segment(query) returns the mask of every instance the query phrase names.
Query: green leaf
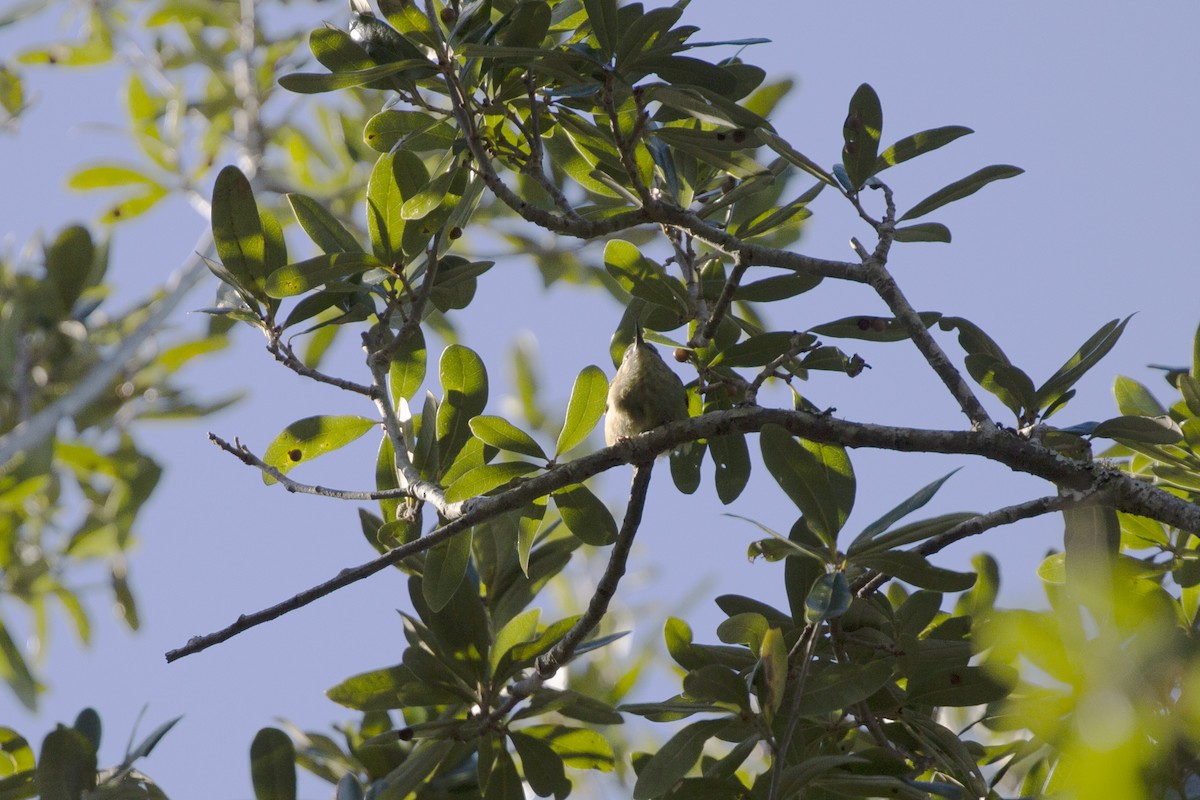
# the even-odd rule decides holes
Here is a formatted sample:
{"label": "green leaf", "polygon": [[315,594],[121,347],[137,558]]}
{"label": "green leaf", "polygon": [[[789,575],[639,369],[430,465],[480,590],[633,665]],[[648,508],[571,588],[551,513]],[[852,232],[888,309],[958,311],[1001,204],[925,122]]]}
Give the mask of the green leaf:
{"label": "green leaf", "polygon": [[836,538],[852,508],[855,494],[855,481],[852,467],[844,449],[837,445],[797,440],[779,426],[769,425],[764,427],[760,435],[760,446],[767,469],[804,515],[813,532],[831,549],[836,548]]}
{"label": "green leaf", "polygon": [[644,257],[634,244],[614,238],[606,244],[604,255],[606,269],[624,289],[634,296],[670,310],[683,318],[687,309],[676,279],[669,277],[662,266]]}
{"label": "green leaf", "polygon": [[586,12],[603,61],[608,62],[613,57],[621,31],[618,22],[617,0],[583,0],[583,5]]}
{"label": "green leaf", "polygon": [[416,152],[449,150],[455,142],[456,136],[454,127],[427,112],[416,111],[389,110],[378,113],[367,122],[363,132],[364,143],[379,153],[388,153],[397,148]]}
{"label": "green leaf", "polygon": [[496,635],[489,652],[489,665],[494,672],[504,656],[517,645],[527,642],[535,638],[540,617],[540,609],[534,608],[526,611],[509,620]]}
{"label": "green leaf", "polygon": [[330,254],[342,252],[353,253],[362,253],[363,249],[353,234],[317,200],[303,194],[296,192],[284,194],[300,226],[314,243],[325,253]]}
{"label": "green leaf", "polygon": [[975,574],[958,572],[934,566],[923,556],[915,552],[894,550],[882,553],[869,553],[860,555],[851,559],[851,563],[872,569],[918,587],[943,592],[957,592],[969,589],[975,584]]}
{"label": "green leaf", "polygon": [[[60,725],[48,734],[43,741],[37,764],[37,796],[44,800],[77,800],[96,786],[97,756],[88,739],[79,731]],[[24,797],[33,795],[18,795]]]}
{"label": "green leaf", "polygon": [[859,86],[849,103],[849,111],[843,126],[844,149],[842,154],[844,166],[854,192],[861,189],[865,181],[874,174],[883,122],[880,100],[873,88],[865,83]]}
{"label": "green leaf", "polygon": [[736,433],[711,438],[707,444],[715,468],[714,482],[718,497],[724,505],[728,505],[738,498],[748,483],[751,471],[751,464],[744,434]]}
{"label": "green leaf", "polygon": [[967,355],[965,365],[970,376],[982,387],[1000,399],[1020,421],[1024,422],[1037,408],[1037,400],[1032,380],[1022,370],[1007,362],[990,355],[981,353]]}
{"label": "green leaf", "polygon": [[980,706],[999,701],[1005,698],[1016,684],[1016,671],[1002,664],[990,664],[986,667],[972,666],[960,664],[941,666],[923,664],[922,668],[909,677],[906,689],[907,702],[913,704],[952,707]]}
{"label": "green leaf", "polygon": [[1183,439],[1183,433],[1179,426],[1167,415],[1151,417],[1124,415],[1100,422],[1092,432],[1091,437],[1102,437],[1116,440],[1158,445],[1175,444]]}
{"label": "green leaf", "polygon": [[286,733],[276,728],[262,728],[255,736],[250,749],[252,781],[256,800],[295,800],[296,795],[295,749],[291,740]]}
{"label": "green leaf", "polygon": [[844,614],[849,607],[852,595],[845,573],[840,571],[821,575],[814,584],[805,601],[805,617],[807,622],[814,623],[836,618]]}
{"label": "green leaf", "polygon": [[45,252],[45,265],[48,277],[59,299],[62,317],[69,314],[80,295],[86,287],[96,260],[96,248],[87,229],[77,224],[63,229]]}
{"label": "green leaf", "polygon": [[[890,342],[906,340],[909,336],[907,330],[894,318],[857,315],[843,318],[811,328],[813,334],[838,338],[847,338],[878,342]],[[943,317],[939,312],[920,312],[919,317],[927,329]]]}
{"label": "green leaf", "polygon": [[947,126],[924,131],[901,139],[881,153],[875,166],[875,175],[885,169],[937,149],[965,135],[973,133],[972,129],[961,126]]}
{"label": "green leaf", "polygon": [[938,536],[979,515],[973,512],[954,512],[910,523],[881,533],[865,546],[855,549],[851,548],[856,554],[860,554],[896,548]]}
{"label": "green leaf", "polygon": [[788,651],[781,630],[772,626],[765,634],[758,652],[763,684],[763,691],[760,695],[760,704],[768,722],[772,719],[781,706],[786,691],[788,674]]}
{"label": "green leaf", "polygon": [[615,764],[615,756],[611,746],[599,732],[592,730],[562,725],[545,724],[522,728],[521,733],[545,741],[555,753],[561,757],[565,764],[577,769],[593,769],[605,772],[613,771]]}
{"label": "green leaf", "polygon": [[426,551],[426,555],[421,585],[425,601],[434,612],[438,612],[445,608],[458,589],[466,574],[471,556],[473,530],[458,534]]}
{"label": "green leaf", "polygon": [[541,797],[564,796],[570,792],[571,784],[565,773],[562,759],[543,739],[527,735],[519,731],[509,731],[509,736],[521,760],[522,770],[530,788]]}
{"label": "green leaf", "polygon": [[513,452],[544,460],[549,460],[542,448],[530,435],[502,417],[489,415],[480,415],[470,420],[469,424],[473,434],[487,444],[502,450]]}
{"label": "green leaf", "polygon": [[766,127],[757,127],[755,131],[765,144],[790,163],[830,186],[837,186],[838,184],[834,177],[814,162]]}
{"label": "green leaf", "polygon": [[555,453],[556,458],[570,451],[583,442],[598,423],[605,410],[608,387],[608,381],[602,370],[594,365],[589,365],[580,372],[573,386],[563,427],[559,435]]}
{"label": "green leaf", "polygon": [[762,367],[789,352],[795,355],[812,346],[817,340],[815,336],[809,333],[777,331],[755,335],[721,352],[710,362],[710,366],[720,365],[731,368],[742,367]]}
{"label": "green leaf", "polygon": [[427,350],[423,330],[418,326],[410,330],[406,340],[392,352],[392,357],[389,367],[389,384],[393,400],[411,400],[422,385],[427,371]]}
{"label": "green leaf", "polygon": [[1007,165],[994,165],[981,169],[962,179],[946,186],[930,195],[901,216],[898,221],[917,218],[945,205],[969,196],[991,182],[1014,177],[1023,173],[1024,169]]}
{"label": "green leaf", "polygon": [[651,800],[666,794],[690,771],[699,758],[708,740],[718,735],[732,723],[729,717],[699,721],[685,726],[660,747],[646,762],[638,775],[632,795],[635,800]]}
{"label": "green leaf", "polygon": [[618,533],[617,525],[612,515],[604,504],[588,489],[580,484],[557,492],[552,495],[564,523],[570,532],[585,543],[594,546],[604,546],[614,543]]}
{"label": "green leaf", "polygon": [[373,256],[359,252],[338,252],[322,255],[284,266],[271,273],[264,283],[265,292],[270,297],[279,299],[299,295],[319,286],[373,269],[384,268],[384,264]]}
{"label": "green leaf", "polygon": [[374,256],[387,263],[403,262],[404,250],[402,245],[406,223],[401,211],[405,200],[420,191],[428,182],[428,172],[422,160],[414,153],[403,150],[398,150],[380,156],[373,169],[367,185],[367,208],[368,228]]}
{"label": "green leaf", "polygon": [[672,479],[676,487],[681,493],[690,495],[696,492],[701,482],[701,468],[704,457],[707,452],[707,444],[700,442],[693,443],[675,448],[669,453],[669,460]]}
{"label": "green leaf", "polygon": [[745,302],[772,302],[796,296],[815,288],[821,281],[822,277],[801,273],[791,275],[780,275],[741,285],[734,291],[734,299]]}
{"label": "green leaf", "polygon": [[442,401],[437,411],[436,427],[438,448],[443,468],[449,467],[471,436],[469,424],[471,419],[481,414],[486,406],[488,391],[488,378],[484,362],[475,352],[463,346],[452,344],[444,350],[440,360],[439,373],[444,392]]}
{"label": "green leaf", "polygon": [[90,190],[132,185],[142,185],[159,186],[158,182],[145,174],[135,167],[131,167],[114,164],[103,164],[94,166],[81,168],[72,175],[68,181],[69,188],[80,190]]}
{"label": "green leaf", "polygon": [[[262,460],[285,474],[298,465],[340,448],[356,440],[377,425],[377,421],[357,416],[329,416],[324,415],[305,418],[294,422],[282,431],[268,446]],[[262,479],[269,485],[276,480],[265,474]]]}
{"label": "green leaf", "polygon": [[221,170],[214,185],[211,209],[211,222],[216,249],[222,263],[243,290],[265,301],[263,286],[266,276],[264,261],[265,242],[259,213],[249,181],[237,167],[230,165]]}
{"label": "green leaf", "polygon": [[979,353],[990,355],[1006,363],[1011,363],[998,344],[980,328],[966,319],[954,317],[942,317],[938,322],[940,328],[945,331],[957,329],[959,343],[967,355]]}
{"label": "green leaf", "polygon": [[889,659],[865,663],[831,664],[808,680],[797,710],[800,716],[809,716],[837,712],[861,702],[881,689],[888,683],[892,673],[892,663]]}
{"label": "green leaf", "polygon": [[1111,350],[1118,340],[1131,317],[1127,317],[1123,320],[1113,320],[1105,324],[1082,345],[1037,391],[1037,408],[1044,408],[1053,404],[1107,353]]}
{"label": "green leaf", "polygon": [[387,775],[385,788],[375,796],[375,800],[404,800],[424,785],[441,763],[455,747],[455,742],[451,739],[432,738],[419,741],[400,766]]}
{"label": "green leaf", "polygon": [[866,546],[879,534],[885,531],[893,524],[909,514],[927,504],[946,481],[960,470],[956,469],[944,476],[928,484],[866,527],[853,541],[846,553],[852,554]]}
{"label": "green leaf", "polygon": [[646,55],[638,60],[638,69],[657,74],[663,80],[675,86],[701,86],[723,95],[733,94],[737,87],[737,79],[732,73],[721,67],[696,58],[676,55]]}
{"label": "green leaf", "polygon": [[125,763],[130,764],[139,759],[148,756],[162,739],[183,717],[178,716],[160,725],[148,735],[126,755]]}
{"label": "green leaf", "polygon": [[1114,383],[1114,393],[1118,408],[1123,415],[1152,417],[1164,415],[1166,411],[1149,390],[1143,384],[1123,376],[1118,376]]}
{"label": "green leaf", "polygon": [[311,94],[328,92],[363,85],[411,70],[420,70],[429,67],[429,62],[424,59],[407,59],[379,65],[359,70],[333,73],[293,73],[281,76],[278,80],[280,86],[290,91],[302,94]]}
{"label": "green leaf", "polygon": [[950,243],[952,238],[950,230],[944,224],[933,222],[929,222],[896,228],[894,234],[894,241],[899,242],[933,242]]}
{"label": "green leaf", "polygon": [[446,489],[446,501],[457,502],[486,494],[497,488],[502,487],[519,478],[539,469],[537,465],[522,461],[506,461],[493,464],[486,464],[472,468],[456,480]]}

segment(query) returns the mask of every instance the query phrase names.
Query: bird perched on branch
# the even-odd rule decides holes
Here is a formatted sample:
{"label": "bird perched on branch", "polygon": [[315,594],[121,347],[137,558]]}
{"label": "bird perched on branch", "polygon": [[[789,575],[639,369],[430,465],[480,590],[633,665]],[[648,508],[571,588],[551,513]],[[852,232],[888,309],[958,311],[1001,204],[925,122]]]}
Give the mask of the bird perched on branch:
{"label": "bird perched on branch", "polygon": [[618,442],[667,423],[688,418],[688,402],[686,390],[681,380],[665,362],[654,347],[644,341],[641,328],[637,326],[634,341],[626,349],[620,366],[611,382],[607,398],[605,429],[605,441],[610,446]]}

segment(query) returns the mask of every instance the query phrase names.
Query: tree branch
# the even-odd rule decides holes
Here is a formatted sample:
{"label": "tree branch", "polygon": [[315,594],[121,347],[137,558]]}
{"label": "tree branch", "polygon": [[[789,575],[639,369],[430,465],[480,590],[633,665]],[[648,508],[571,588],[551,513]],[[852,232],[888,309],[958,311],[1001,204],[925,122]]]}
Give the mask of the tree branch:
{"label": "tree branch", "polygon": [[196,243],[194,251],[165,284],[162,295],[154,309],[141,324],[127,336],[122,337],[118,346],[68,393],[0,437],[0,469],[21,454],[35,448],[54,434],[60,422],[79,413],[110,388],[112,381],[127,365],[144,343],[156,334],[187,293],[207,274],[202,253],[208,249],[212,241],[211,230],[206,230]]}
{"label": "tree branch", "polygon": [[1106,491],[1108,503],[1118,510],[1151,518],[1188,532],[1200,533],[1200,507],[1143,481],[1097,463],[1071,460],[1050,449],[999,430],[952,431],[909,428],[852,422],[803,411],[746,407],[712,413],[671,423],[570,462],[564,463],[496,495],[477,497],[447,506],[451,521],[418,539],[357,567],[344,569],[336,577],[269,608],[241,617],[226,629],[190,640],[186,646],[167,652],[168,662],[198,652],[255,626],[294,610],[425,550],[478,523],[623,463],[641,463],[686,442],[733,433],[752,433],[772,423],[812,441],[903,452],[923,452],[981,456],[1069,489]]}

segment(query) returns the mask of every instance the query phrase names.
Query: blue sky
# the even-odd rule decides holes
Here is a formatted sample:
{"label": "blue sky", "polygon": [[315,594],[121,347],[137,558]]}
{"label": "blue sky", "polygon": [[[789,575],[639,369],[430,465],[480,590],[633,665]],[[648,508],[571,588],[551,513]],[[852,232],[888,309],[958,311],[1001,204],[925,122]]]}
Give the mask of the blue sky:
{"label": "blue sky", "polygon": [[[767,36],[774,40],[745,54],[773,76],[794,75],[800,84],[773,122],[803,152],[827,166],[838,160],[847,101],[860,82],[871,82],[883,101],[885,142],[948,123],[970,126],[977,133],[887,175],[902,207],[989,163],[1015,164],[1027,171],[931,216],[952,228],[955,243],[897,245],[890,266],[915,306],[968,318],[986,329],[1036,382],[1046,378],[1103,322],[1137,312],[1118,347],[1079,386],[1079,395],[1054,421],[1065,424],[1115,415],[1110,383],[1117,373],[1140,379],[1166,399],[1168,386],[1145,363],[1186,363],[1199,314],[1195,232],[1196,143],[1199,5],[1179,0],[1157,3],[853,4],[747,0],[695,0],[685,15],[707,39]],[[275,368],[254,333],[242,331],[233,350],[188,374],[210,396],[247,388],[251,396],[234,409],[200,423],[146,428],[143,436],[168,473],[139,526],[144,543],[132,561],[132,578],[143,607],[144,630],[130,637],[110,618],[102,593],[90,599],[96,618],[93,646],[83,651],[59,619],[46,668],[51,689],[33,717],[0,692],[0,721],[35,739],[88,704],[98,708],[107,728],[101,762],[115,763],[140,706],[150,705],[143,732],[171,716],[186,715],[143,767],[173,797],[250,797],[247,751],[255,730],[285,716],[307,730],[322,730],[353,715],[323,698],[323,691],[352,673],[397,662],[404,647],[396,609],[407,605],[403,582],[383,574],[200,655],[166,666],[165,651],[370,558],[350,504],[286,495],[207,443],[207,429],[261,449],[287,422],[315,413],[370,413],[367,407]],[[685,499],[661,471],[655,482],[634,561],[635,603],[658,603],[619,623],[634,626],[638,641],[661,641],[661,617],[681,611],[708,642],[720,617],[707,597],[735,590],[783,604],[779,565],[747,564],[744,553],[757,530],[720,514],[730,511],[786,531],[796,513],[772,481],[758,470],[748,491],[729,509],[704,492]],[[17,247],[34,231],[99,217],[103,199],[69,193],[64,182],[73,167],[120,150],[120,139],[101,126],[118,120],[116,72],[30,71],[35,100],[18,133],[0,136],[0,172],[7,184],[0,231]],[[611,372],[606,345],[621,310],[565,286],[546,291],[526,264],[496,267],[481,283],[477,314],[464,322],[464,340],[493,365],[490,413],[503,413],[506,352],[518,335],[538,338],[548,407],[563,408],[574,375],[588,362]],[[1001,468],[962,459],[852,452],[859,488],[851,533],[929,481],[964,465],[927,511],[985,510],[1047,493],[1050,488]],[[857,348],[873,368],[854,380],[817,374],[803,391],[847,418],[934,427],[962,427],[963,419],[938,381],[905,344]],[[181,203],[125,225],[116,233],[113,274],[125,302],[139,296],[186,258],[205,223]],[[959,567],[984,548],[1001,557],[1007,604],[1039,602],[1033,568],[1048,549],[1061,545],[1061,523],[1047,518],[988,533],[948,551],[939,563]],[[867,288],[826,284],[771,317],[781,329],[806,328],[850,314],[887,313]],[[818,256],[851,259],[847,239],[870,231],[828,192],[817,203],[803,249]],[[370,485],[374,459],[367,445],[315,466],[309,478],[355,489]],[[52,13],[28,26],[0,29],[0,58],[54,35]],[[298,13],[344,25],[337,3],[299,6]],[[342,347],[333,363],[353,377],[362,363],[353,347]],[[607,497],[618,502],[628,476],[614,473],[603,482]],[[208,306],[216,281],[209,281],[184,306]],[[538,299],[514,315],[510,298],[530,293]],[[322,783],[308,781],[301,796],[329,796]],[[674,691],[659,679],[650,696]]]}

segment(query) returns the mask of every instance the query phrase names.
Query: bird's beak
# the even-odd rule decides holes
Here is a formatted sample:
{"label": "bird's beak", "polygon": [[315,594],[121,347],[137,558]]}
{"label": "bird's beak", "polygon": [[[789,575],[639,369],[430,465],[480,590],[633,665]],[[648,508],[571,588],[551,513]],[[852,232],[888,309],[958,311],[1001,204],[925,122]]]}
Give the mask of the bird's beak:
{"label": "bird's beak", "polygon": [[639,348],[644,346],[644,342],[642,330],[642,326],[639,323],[635,325],[635,342]]}

